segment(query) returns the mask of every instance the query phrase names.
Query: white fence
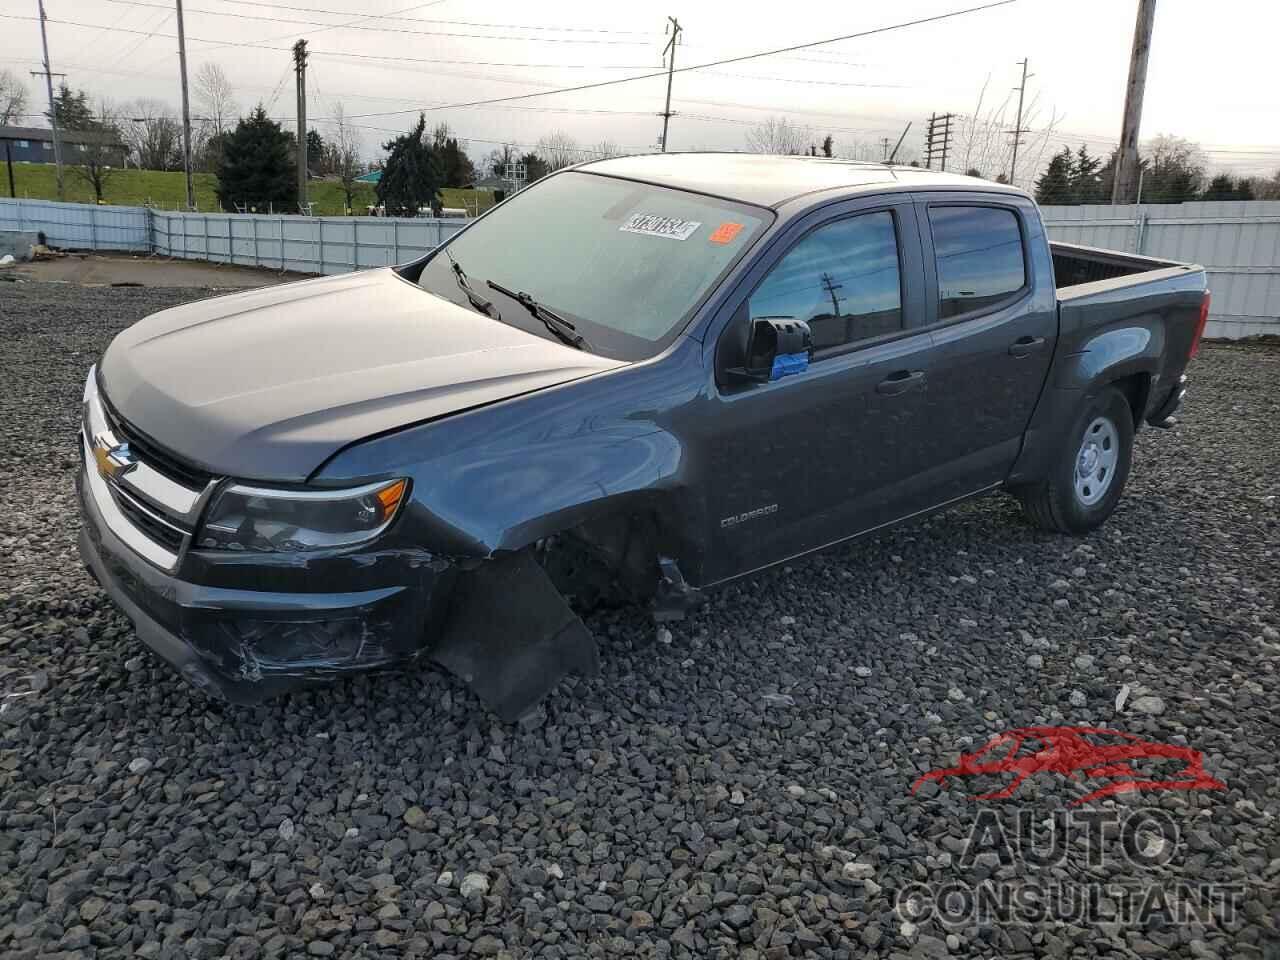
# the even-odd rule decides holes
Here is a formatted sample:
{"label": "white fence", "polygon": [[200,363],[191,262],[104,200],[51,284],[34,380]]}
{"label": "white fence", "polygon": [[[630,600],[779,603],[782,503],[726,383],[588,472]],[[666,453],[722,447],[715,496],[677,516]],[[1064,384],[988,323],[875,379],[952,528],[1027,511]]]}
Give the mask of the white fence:
{"label": "white fence", "polygon": [[[465,226],[461,220],[282,216],[161,212],[146,208],[102,206],[45,201],[0,199],[0,231],[44,231],[51,246],[73,249],[123,250],[311,273],[334,273],[404,262],[432,249]],[[1050,238],[1200,264],[1206,266],[1213,295],[1208,336],[1235,338],[1261,334],[1280,335],[1280,201],[1231,201],[1139,206],[1046,206],[1042,210]]]}
{"label": "white fence", "polygon": [[310,273],[329,274],[405,262],[432,250],[467,223],[458,219],[347,217],[317,217],[165,212],[142,207],[120,207],[0,198],[0,231],[44,232],[50,246],[69,249],[132,251],[181,258]]}
{"label": "white fence", "polygon": [[317,217],[157,212],[153,212],[152,251],[160,255],[310,273],[329,274],[406,262],[431,250],[465,226],[465,221],[449,219],[412,219],[361,217]]}
{"label": "white fence", "polygon": [[139,207],[99,206],[50,201],[0,198],[0,231],[44,232],[51,246],[70,249],[134,251],[150,252],[150,209]]}
{"label": "white fence", "polygon": [[1209,337],[1238,338],[1263,334],[1280,335],[1280,201],[1226,201],[1134,206],[1085,205],[1041,207],[1051,239],[1122,250],[1165,259],[1198,263],[1206,267],[1212,296],[1210,320],[1205,332]]}

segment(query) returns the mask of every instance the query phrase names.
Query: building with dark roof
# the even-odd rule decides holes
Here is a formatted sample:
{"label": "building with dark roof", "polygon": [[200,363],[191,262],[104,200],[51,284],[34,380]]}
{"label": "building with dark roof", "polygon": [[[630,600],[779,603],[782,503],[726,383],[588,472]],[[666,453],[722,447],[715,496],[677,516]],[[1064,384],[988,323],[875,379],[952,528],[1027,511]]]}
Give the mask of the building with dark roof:
{"label": "building with dark roof", "polygon": [[[0,126],[0,163],[5,159],[4,149],[8,147],[8,156],[15,162],[54,163],[53,134],[51,128]],[[107,161],[111,166],[123,166],[129,149],[116,134],[93,131],[60,130],[64,163],[71,165],[83,164],[87,152],[92,148],[106,147]]]}

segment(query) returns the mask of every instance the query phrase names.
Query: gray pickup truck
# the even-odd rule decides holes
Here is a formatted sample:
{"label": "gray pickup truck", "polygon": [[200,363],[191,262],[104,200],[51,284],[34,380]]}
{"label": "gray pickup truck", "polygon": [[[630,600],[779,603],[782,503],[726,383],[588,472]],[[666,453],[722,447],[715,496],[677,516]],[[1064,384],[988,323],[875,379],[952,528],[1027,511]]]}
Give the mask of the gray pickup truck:
{"label": "gray pickup truck", "polygon": [[1170,424],[1208,312],[1205,272],[1198,267],[1048,242],[1035,204],[1021,191],[981,180],[886,165],[740,155],[668,154],[592,162],[548,177],[501,204],[432,253],[412,263],[245,292],[165,310],[121,332],[89,375],[84,391],[81,550],[89,569],[135,624],[140,638],[199,688],[237,702],[253,701],[309,681],[429,656],[458,676],[503,719],[519,718],[568,671],[594,672],[600,652],[578,613],[597,602],[645,601],[658,620],[679,618],[708,587],[994,490],[1015,495],[1038,526],[1083,535],[1114,510],[1129,472],[1135,430]]}

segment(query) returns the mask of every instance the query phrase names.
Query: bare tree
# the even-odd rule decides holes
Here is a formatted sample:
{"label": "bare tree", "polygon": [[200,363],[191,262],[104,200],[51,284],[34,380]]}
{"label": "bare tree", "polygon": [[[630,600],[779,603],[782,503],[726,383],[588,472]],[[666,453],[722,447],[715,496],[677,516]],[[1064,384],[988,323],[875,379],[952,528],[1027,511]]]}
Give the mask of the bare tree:
{"label": "bare tree", "polygon": [[90,186],[94,190],[95,202],[102,203],[107,183],[121,164],[125,150],[124,139],[121,132],[119,111],[106,99],[99,101],[92,121],[82,132],[82,139],[76,146],[74,157],[77,163],[70,168],[72,173]]}
{"label": "bare tree", "polygon": [[0,69],[0,126],[17,125],[25,113],[28,101],[28,90],[22,79],[15,73],[7,69]]}
{"label": "bare tree", "polygon": [[501,148],[496,148],[490,151],[483,163],[483,167],[487,174],[500,178],[505,177],[507,164],[520,161],[520,155],[513,144],[503,144]]}
{"label": "bare tree", "polygon": [[162,101],[144,98],[126,106],[128,123],[121,125],[125,140],[140,168],[156,170],[173,170],[181,168],[181,126],[176,117],[172,107]]}
{"label": "bare tree", "polygon": [[987,91],[991,79],[989,75],[980,91],[973,112],[962,117],[952,154],[957,160],[956,168],[978,171],[981,176],[1007,180],[1012,172],[1012,183],[1029,184],[1043,163],[1044,152],[1053,137],[1060,118],[1054,109],[1046,120],[1040,91],[1036,90],[1024,103],[1021,123],[1022,141],[1019,148],[1017,170],[1011,172],[1013,137],[1017,126],[1016,99],[1011,90],[999,104],[988,104]]}
{"label": "bare tree", "polygon": [[811,128],[799,126],[783,116],[773,116],[747,131],[745,139],[748,150],[756,153],[790,155],[806,154],[813,139]]}
{"label": "bare tree", "polygon": [[576,140],[563,131],[556,131],[540,139],[537,144],[535,152],[546,164],[548,173],[570,166],[583,160],[590,151],[585,151],[579,147]]}
{"label": "bare tree", "polygon": [[[867,162],[879,162],[886,158],[886,151],[880,142],[851,137],[846,144],[843,140],[837,150],[833,143],[833,155],[846,159]],[[902,150],[899,155],[895,160],[901,159]]]}
{"label": "bare tree", "polygon": [[359,139],[355,130],[346,120],[344,106],[338,102],[333,109],[333,131],[325,144],[325,150],[328,155],[326,164],[339,179],[345,196],[345,209],[349,215],[352,209],[356,178],[360,175],[359,152]]}
{"label": "bare tree", "polygon": [[606,139],[597,143],[590,148],[588,152],[591,159],[607,159],[624,155],[624,151],[613,141]]}
{"label": "bare tree", "polygon": [[204,123],[212,128],[212,134],[219,135],[223,133],[231,126],[239,111],[230,79],[218,64],[211,62],[205,62],[196,73],[193,82],[197,107],[204,119]]}
{"label": "bare tree", "polygon": [[1249,178],[1248,181],[1257,199],[1264,200],[1280,200],[1280,170],[1278,170],[1273,177],[1257,176]]}

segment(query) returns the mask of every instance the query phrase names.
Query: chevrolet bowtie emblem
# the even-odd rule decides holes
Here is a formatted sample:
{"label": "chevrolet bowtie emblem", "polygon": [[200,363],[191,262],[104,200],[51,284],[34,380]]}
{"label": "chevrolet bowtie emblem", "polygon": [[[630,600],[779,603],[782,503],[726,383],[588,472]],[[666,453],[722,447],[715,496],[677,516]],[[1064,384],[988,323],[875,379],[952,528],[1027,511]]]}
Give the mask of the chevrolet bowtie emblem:
{"label": "chevrolet bowtie emblem", "polygon": [[94,442],[93,451],[98,471],[100,475],[109,480],[115,481],[137,466],[137,461],[133,456],[127,443],[112,445],[101,437],[97,437]]}

